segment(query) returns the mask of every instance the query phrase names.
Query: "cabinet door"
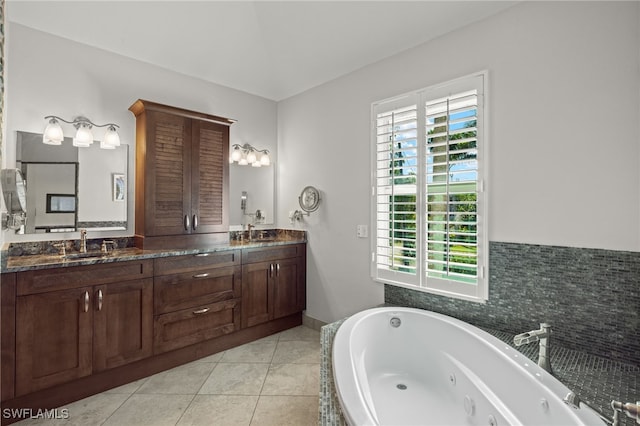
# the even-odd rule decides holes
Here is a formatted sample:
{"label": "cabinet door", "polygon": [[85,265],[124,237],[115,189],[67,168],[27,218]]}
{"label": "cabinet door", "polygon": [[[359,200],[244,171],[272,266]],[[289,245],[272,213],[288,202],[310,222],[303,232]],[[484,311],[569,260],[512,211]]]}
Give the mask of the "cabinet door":
{"label": "cabinet door", "polygon": [[285,259],[277,261],[275,265],[275,272],[273,304],[273,319],[290,315],[303,310],[304,303],[302,299],[300,281],[301,266],[298,257],[291,259]]}
{"label": "cabinet door", "polygon": [[56,291],[18,297],[16,309],[16,396],[22,395],[92,374],[92,331],[91,287],[66,290]]}
{"label": "cabinet door", "polygon": [[94,333],[94,347],[93,370],[97,371],[112,368],[151,356],[153,351],[153,279],[142,279],[93,287]]}
{"label": "cabinet door", "polygon": [[269,321],[272,310],[273,296],[273,287],[272,283],[273,267],[273,262],[261,262],[243,266],[242,271],[242,327],[248,327]]}
{"label": "cabinet door", "polygon": [[228,205],[229,127],[221,124],[197,120],[192,120],[191,168],[192,196],[191,203],[191,232],[200,233],[228,232],[228,210],[224,207]]}
{"label": "cabinet door", "polygon": [[[145,162],[146,172],[143,176],[136,176],[137,184],[136,191],[144,191],[144,215],[136,215],[136,220],[144,216],[144,235],[152,236],[171,235],[178,235],[191,232],[191,214],[190,210],[191,198],[191,120],[187,118],[157,111],[148,111],[146,122],[146,158],[137,158],[138,162]],[[137,223],[135,228],[138,230],[142,227]],[[138,187],[142,181],[143,188]]]}

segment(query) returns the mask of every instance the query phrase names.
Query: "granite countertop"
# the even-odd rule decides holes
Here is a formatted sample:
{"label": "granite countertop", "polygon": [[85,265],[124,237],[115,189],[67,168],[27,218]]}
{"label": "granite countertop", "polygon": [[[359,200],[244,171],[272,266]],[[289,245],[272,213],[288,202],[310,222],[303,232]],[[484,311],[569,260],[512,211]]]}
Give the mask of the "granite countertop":
{"label": "granite countertop", "polygon": [[[640,396],[640,366],[617,362],[604,358],[552,345],[551,360],[552,368],[556,377],[583,400],[609,418],[613,417],[613,411],[609,405],[612,400],[635,403]],[[346,425],[335,390],[332,365],[332,348],[335,334],[345,319],[321,327],[321,358],[319,424],[323,426],[342,426]],[[490,329],[481,328],[518,350],[533,361],[537,362],[538,346],[533,344],[517,347],[513,346],[513,335]],[[636,424],[634,420],[621,413],[619,418],[621,426],[631,426]]]}
{"label": "granite countertop", "polygon": [[[101,241],[93,240],[87,246],[92,257],[64,258],[54,249],[49,248],[53,242],[45,242],[34,245],[38,247],[27,250],[6,245],[0,256],[2,260],[1,269],[2,273],[18,272],[32,270],[88,265],[165,257],[239,249],[246,249],[305,243],[307,234],[303,231],[297,231],[277,230],[279,231],[262,238],[246,239],[232,239],[228,242],[209,246],[204,248],[184,249],[168,249],[146,250],[128,246],[125,241],[118,245],[124,248],[118,248],[105,255],[101,254],[99,249]],[[78,251],[67,249],[67,255],[79,255]],[[70,248],[78,245],[72,241],[69,241]]]}

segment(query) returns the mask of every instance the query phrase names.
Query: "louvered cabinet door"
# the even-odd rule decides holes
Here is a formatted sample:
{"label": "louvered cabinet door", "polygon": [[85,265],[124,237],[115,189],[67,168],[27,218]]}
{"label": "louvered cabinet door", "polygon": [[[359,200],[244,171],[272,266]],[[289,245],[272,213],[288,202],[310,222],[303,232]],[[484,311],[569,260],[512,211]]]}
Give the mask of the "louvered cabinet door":
{"label": "louvered cabinet door", "polygon": [[151,236],[179,235],[191,232],[191,175],[191,119],[179,116],[150,110],[147,114],[147,140],[153,143],[147,143],[146,149],[145,204],[145,235]]}
{"label": "louvered cabinet door", "polygon": [[229,130],[228,126],[215,123],[197,120],[193,120],[192,129],[191,173],[192,191],[191,195],[192,233],[203,233],[226,232],[228,228],[228,213],[225,207],[228,203],[228,186]]}

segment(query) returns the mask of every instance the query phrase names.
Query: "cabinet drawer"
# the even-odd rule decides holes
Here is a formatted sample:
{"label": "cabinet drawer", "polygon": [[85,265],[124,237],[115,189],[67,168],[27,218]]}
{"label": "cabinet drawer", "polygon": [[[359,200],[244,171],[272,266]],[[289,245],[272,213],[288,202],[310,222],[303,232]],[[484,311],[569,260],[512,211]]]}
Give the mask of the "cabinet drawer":
{"label": "cabinet drawer", "polygon": [[219,267],[232,266],[240,264],[240,254],[239,250],[226,251],[206,253],[202,253],[191,255],[178,256],[155,259],[155,275],[173,274],[203,269],[207,269],[213,267]]}
{"label": "cabinet drawer", "polygon": [[17,277],[17,292],[19,296],[23,295],[75,288],[91,285],[104,284],[144,278],[153,277],[153,260],[141,260],[139,261],[130,261],[47,269],[18,272]]}
{"label": "cabinet drawer", "polygon": [[276,260],[281,259],[298,257],[303,255],[305,248],[305,244],[297,244],[293,245],[288,245],[263,248],[243,249],[243,263],[251,263]]}
{"label": "cabinet drawer", "polygon": [[223,335],[232,333],[240,329],[240,302],[236,299],[225,301],[170,313],[157,316],[154,325],[154,353],[160,353],[194,344]]}
{"label": "cabinet drawer", "polygon": [[241,266],[230,266],[228,267],[206,269],[178,274],[155,277],[154,286],[154,310],[156,315],[202,305],[240,297],[241,287]]}

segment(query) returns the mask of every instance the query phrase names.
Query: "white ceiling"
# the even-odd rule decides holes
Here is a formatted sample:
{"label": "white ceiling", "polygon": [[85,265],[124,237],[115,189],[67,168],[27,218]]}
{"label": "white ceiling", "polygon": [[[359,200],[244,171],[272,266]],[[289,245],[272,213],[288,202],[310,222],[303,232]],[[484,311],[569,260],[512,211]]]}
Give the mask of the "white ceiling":
{"label": "white ceiling", "polygon": [[56,1],[6,0],[6,18],[10,21],[149,63],[188,75],[277,101],[291,96],[454,30],[499,12],[513,5],[515,1],[232,1]]}

